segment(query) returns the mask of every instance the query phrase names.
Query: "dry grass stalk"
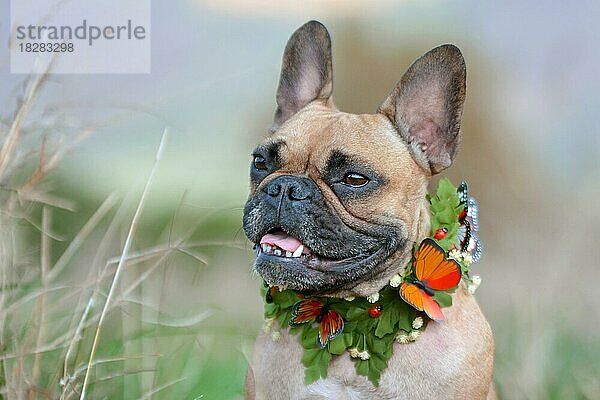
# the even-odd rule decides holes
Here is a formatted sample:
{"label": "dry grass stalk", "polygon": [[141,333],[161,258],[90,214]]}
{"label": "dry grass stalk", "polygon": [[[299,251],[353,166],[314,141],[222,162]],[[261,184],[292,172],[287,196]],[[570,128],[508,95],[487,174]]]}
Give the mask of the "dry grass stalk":
{"label": "dry grass stalk", "polygon": [[150,173],[131,223],[122,252],[121,259],[117,267],[117,270],[112,280],[107,298],[105,302],[99,319],[91,349],[88,364],[81,391],[80,400],[84,400],[86,395],[86,391],[89,380],[92,363],[95,355],[102,327],[110,304],[115,292],[116,285],[122,272],[126,257],[128,253],[145,203],[149,192],[149,189],[154,179],[165,145],[167,134],[166,128],[162,136],[155,158],[154,164]]}
{"label": "dry grass stalk", "polygon": [[[39,318],[38,333],[35,348],[41,347],[44,341],[47,324],[46,318],[47,316],[47,308],[45,291],[48,287],[48,273],[50,265],[51,253],[51,247],[50,238],[44,232],[49,230],[51,223],[51,216],[49,208],[45,206],[42,209],[42,216],[41,255],[40,266],[41,264],[41,282],[43,293],[39,296],[38,311]],[[32,371],[31,385],[28,394],[28,399],[30,400],[34,398],[35,393],[33,389],[37,388],[40,374],[40,360],[43,354],[38,352],[35,355]]]}

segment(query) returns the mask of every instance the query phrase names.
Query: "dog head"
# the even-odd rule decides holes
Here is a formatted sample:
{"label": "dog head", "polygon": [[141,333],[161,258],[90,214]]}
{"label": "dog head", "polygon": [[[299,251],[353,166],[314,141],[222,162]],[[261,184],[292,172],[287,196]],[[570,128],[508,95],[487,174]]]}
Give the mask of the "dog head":
{"label": "dog head", "polygon": [[270,134],[255,150],[251,164],[251,191],[245,207],[243,224],[246,235],[258,247],[254,270],[269,283],[304,292],[338,296],[367,295],[380,289],[394,273],[400,271],[411,257],[413,243],[429,233],[428,205],[425,197],[430,177],[451,165],[460,140],[459,129],[465,93],[466,70],[463,58],[456,46],[444,45],[427,52],[410,67],[375,114],[358,115],[339,112],[332,100],[333,85],[330,36],[325,27],[317,21],[311,21],[299,28],[289,40],[284,53],[280,81],[277,93],[277,108]]}

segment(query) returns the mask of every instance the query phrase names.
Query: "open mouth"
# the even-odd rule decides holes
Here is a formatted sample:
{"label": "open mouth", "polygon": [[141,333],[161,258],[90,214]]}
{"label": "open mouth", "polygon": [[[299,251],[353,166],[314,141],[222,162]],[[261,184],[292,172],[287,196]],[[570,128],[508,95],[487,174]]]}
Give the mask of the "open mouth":
{"label": "open mouth", "polygon": [[354,237],[339,243],[335,237],[317,237],[305,236],[305,232],[299,231],[297,235],[283,227],[277,227],[259,235],[255,249],[257,256],[254,269],[268,284],[281,286],[307,293],[318,292],[323,293],[353,284],[376,272],[376,268],[402,244],[391,238],[386,240],[382,238],[377,240],[372,236],[364,235],[364,239],[359,241]]}
{"label": "open mouth", "polygon": [[299,257],[310,255],[311,253],[310,249],[302,243],[296,238],[288,234],[281,230],[277,230],[266,234],[261,239],[258,248],[258,256],[261,253],[278,257],[293,258],[301,258]]}
{"label": "open mouth", "polygon": [[288,266],[288,268],[307,268],[314,271],[325,272],[341,272],[350,268],[357,263],[370,257],[377,253],[379,249],[372,250],[373,252],[351,255],[347,257],[334,258],[323,255],[312,249],[297,238],[279,228],[271,230],[262,236],[256,248],[257,255],[257,259]]}

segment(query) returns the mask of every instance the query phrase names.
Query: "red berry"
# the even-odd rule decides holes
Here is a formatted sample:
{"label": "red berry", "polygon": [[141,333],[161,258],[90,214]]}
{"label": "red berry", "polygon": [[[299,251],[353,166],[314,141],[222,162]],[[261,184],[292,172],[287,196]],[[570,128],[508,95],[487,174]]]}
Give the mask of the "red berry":
{"label": "red berry", "polygon": [[375,318],[381,316],[383,307],[379,304],[369,309],[369,313],[370,317]]}
{"label": "red berry", "polygon": [[444,238],[448,232],[448,230],[446,227],[442,227],[437,229],[434,235],[434,237],[436,240],[440,240]]}

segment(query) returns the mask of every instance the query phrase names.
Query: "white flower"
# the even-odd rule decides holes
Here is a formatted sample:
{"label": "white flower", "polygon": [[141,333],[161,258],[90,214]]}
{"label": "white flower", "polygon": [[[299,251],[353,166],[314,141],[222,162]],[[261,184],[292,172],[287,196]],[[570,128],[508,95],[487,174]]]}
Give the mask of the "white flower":
{"label": "white flower", "polygon": [[360,353],[358,349],[356,348],[351,348],[347,350],[352,358],[356,358],[359,357],[359,353]]}
{"label": "white flower", "polygon": [[264,320],[263,331],[266,333],[270,333],[272,329],[273,323],[274,325],[275,319],[273,318],[267,318]]}
{"label": "white flower", "polygon": [[468,288],[469,293],[474,294],[478,288],[481,283],[482,280],[480,276],[478,275],[473,275],[472,280],[471,278],[471,283],[467,285],[467,290]]}
{"label": "white flower", "polygon": [[373,303],[377,302],[378,301],[380,296],[378,292],[376,292],[371,294],[366,298],[368,302]]}
{"label": "white flower", "polygon": [[282,336],[280,332],[276,330],[274,330],[271,334],[271,336],[272,340],[276,342],[280,340],[281,340]]}
{"label": "white flower", "polygon": [[349,301],[353,301],[355,298],[355,296],[348,296],[350,297],[345,297],[344,300]]}
{"label": "white flower", "polygon": [[390,286],[393,287],[398,287],[402,282],[402,277],[398,274],[396,274],[392,276],[390,280]]}
{"label": "white flower", "polygon": [[458,249],[454,248],[448,254],[448,258],[453,259],[457,261],[462,261],[462,254]]}
{"label": "white flower", "polygon": [[414,330],[409,333],[408,337],[410,341],[414,341],[418,339],[420,335],[420,331],[418,330]]}
{"label": "white flower", "polygon": [[403,344],[407,344],[409,341],[409,336],[404,333],[399,333],[396,337],[396,341],[399,343]]}
{"label": "white flower", "polygon": [[467,251],[466,251],[462,253],[462,260],[466,267],[470,266],[473,262],[473,258],[471,254]]}
{"label": "white flower", "polygon": [[415,329],[418,329],[422,327],[423,325],[423,321],[422,317],[419,316],[414,319],[412,323],[412,327]]}
{"label": "white flower", "polygon": [[370,358],[370,354],[365,350],[361,351],[363,352],[358,353],[358,357],[362,360],[368,360]]}

